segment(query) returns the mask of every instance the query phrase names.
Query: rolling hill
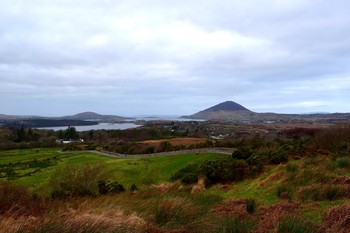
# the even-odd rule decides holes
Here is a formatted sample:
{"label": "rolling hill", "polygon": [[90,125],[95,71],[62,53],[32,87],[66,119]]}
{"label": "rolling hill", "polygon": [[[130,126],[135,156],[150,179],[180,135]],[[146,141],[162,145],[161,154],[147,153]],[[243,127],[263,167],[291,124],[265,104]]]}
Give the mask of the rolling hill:
{"label": "rolling hill", "polygon": [[104,122],[109,121],[107,122],[121,121],[125,119],[125,118],[119,116],[113,115],[103,115],[92,112],[84,112],[73,115],[58,117],[29,116],[17,115],[8,115],[0,114],[0,124],[7,126],[12,126],[19,127],[17,126],[32,127],[47,127],[64,126],[68,126],[95,125],[99,122]]}
{"label": "rolling hill", "polygon": [[59,117],[62,119],[79,120],[116,120],[124,120],[125,118],[120,116],[114,115],[103,115],[93,112],[84,112],[69,116]]}

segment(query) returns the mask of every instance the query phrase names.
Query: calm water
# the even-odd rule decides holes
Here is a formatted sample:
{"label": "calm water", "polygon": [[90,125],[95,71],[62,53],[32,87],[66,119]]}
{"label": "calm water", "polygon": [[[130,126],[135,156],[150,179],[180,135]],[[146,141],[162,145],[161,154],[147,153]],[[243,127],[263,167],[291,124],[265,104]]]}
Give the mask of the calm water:
{"label": "calm water", "polygon": [[[97,125],[79,126],[74,126],[78,132],[84,131],[95,130],[99,130],[103,129],[110,130],[114,130],[118,129],[122,130],[126,129],[139,127],[141,125],[139,125],[132,123],[112,123],[114,124],[106,123],[100,123]],[[41,127],[37,129],[45,129],[58,131],[59,130],[65,130],[69,127],[67,126],[62,126],[58,127]]]}
{"label": "calm water", "polygon": [[[141,126],[131,122],[129,123],[99,123],[98,125],[80,126],[74,126],[78,132],[84,131],[95,130],[103,130],[101,129],[109,130],[113,130],[118,129],[122,130],[132,128],[136,128]],[[181,118],[178,116],[138,116],[125,120],[128,121],[143,120],[147,121],[158,120],[162,120],[181,121],[204,121],[206,120],[191,119]],[[41,127],[37,129],[46,129],[58,131],[59,130],[65,130],[69,127],[67,126],[62,126],[58,127]]]}
{"label": "calm water", "polygon": [[137,120],[154,121],[158,120],[175,121],[204,121],[206,120],[197,119],[181,118],[180,116],[166,115],[163,116],[161,115],[150,116],[146,115],[142,116],[141,114],[141,116],[137,116],[131,117],[125,121],[133,121]]}

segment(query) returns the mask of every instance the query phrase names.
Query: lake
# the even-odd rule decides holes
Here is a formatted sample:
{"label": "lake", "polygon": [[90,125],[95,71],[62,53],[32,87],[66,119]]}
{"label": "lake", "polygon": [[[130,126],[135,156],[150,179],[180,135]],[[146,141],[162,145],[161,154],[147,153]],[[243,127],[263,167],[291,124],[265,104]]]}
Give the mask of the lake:
{"label": "lake", "polygon": [[[131,128],[136,128],[141,126],[142,125],[138,125],[131,122],[126,122],[128,123],[100,123],[96,125],[78,126],[74,126],[78,132],[84,131],[95,130],[123,130]],[[129,117],[131,118],[124,120],[127,121],[135,121],[139,120],[150,121],[164,120],[171,121],[204,121],[206,120],[194,119],[181,118],[178,116],[149,116],[145,115],[147,116],[141,116]],[[45,129],[58,131],[59,130],[65,130],[69,127],[67,126],[61,126],[57,127],[38,127],[38,129]]]}
{"label": "lake", "polygon": [[[74,126],[78,132],[84,131],[97,130],[104,130],[102,129],[109,130],[122,130],[132,128],[136,128],[142,126],[132,123],[100,123],[96,125],[78,126]],[[37,129],[41,129],[54,130],[56,131],[61,130],[65,130],[69,127],[67,126],[62,126],[58,127],[41,127]]]}
{"label": "lake", "polygon": [[128,121],[142,120],[147,121],[183,121],[205,121],[207,120],[199,119],[181,118],[181,116],[171,115],[152,115],[154,116],[146,115],[141,115],[139,116],[135,116],[131,117],[128,119],[125,120]]}

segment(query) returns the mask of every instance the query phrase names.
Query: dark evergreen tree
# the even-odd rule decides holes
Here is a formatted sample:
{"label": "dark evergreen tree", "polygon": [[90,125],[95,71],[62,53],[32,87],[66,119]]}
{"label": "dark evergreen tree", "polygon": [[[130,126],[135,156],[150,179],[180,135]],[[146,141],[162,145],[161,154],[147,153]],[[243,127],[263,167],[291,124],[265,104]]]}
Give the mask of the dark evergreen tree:
{"label": "dark evergreen tree", "polygon": [[19,128],[17,128],[16,132],[17,136],[17,140],[15,141],[20,142],[21,142],[25,140],[26,138],[26,132],[23,126],[23,125]]}
{"label": "dark evergreen tree", "polygon": [[65,139],[68,140],[73,140],[78,138],[78,134],[75,127],[68,127],[68,128],[65,132]]}

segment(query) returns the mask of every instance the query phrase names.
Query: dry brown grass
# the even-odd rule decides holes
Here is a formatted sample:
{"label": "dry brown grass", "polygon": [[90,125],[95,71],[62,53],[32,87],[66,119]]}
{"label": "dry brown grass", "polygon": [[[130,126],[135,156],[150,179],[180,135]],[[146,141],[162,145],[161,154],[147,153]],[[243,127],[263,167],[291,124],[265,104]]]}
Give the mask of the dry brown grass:
{"label": "dry brown grass", "polygon": [[17,185],[6,182],[4,183],[0,183],[0,215],[6,216],[10,216],[15,217],[25,215],[37,215],[43,213],[45,206],[44,202],[42,200],[33,198],[25,186]]}
{"label": "dry brown grass", "polygon": [[[285,177],[285,173],[283,171],[279,171],[274,173],[273,173],[266,178],[260,181],[259,183],[259,187],[266,187],[270,185],[272,183],[277,181],[282,182],[286,179]],[[277,166],[281,166],[283,165],[279,165]]]}
{"label": "dry brown grass", "polygon": [[247,200],[245,199],[240,199],[238,200],[231,200],[222,204],[214,206],[212,209],[212,211],[219,214],[219,215],[226,216],[235,216],[241,218],[247,217],[249,215],[247,211],[246,206]]}
{"label": "dry brown grass", "polygon": [[278,204],[265,207],[260,208],[257,212],[256,214],[258,217],[257,225],[256,226],[254,232],[259,233],[267,233],[272,231],[272,230],[277,228],[278,224],[278,223],[282,217],[288,214],[293,214],[297,213],[300,209],[300,204],[285,203],[282,203]]}
{"label": "dry brown grass", "polygon": [[197,184],[194,185],[191,190],[191,194],[197,194],[201,193],[205,191],[205,178],[201,177],[200,179],[199,177]]}
{"label": "dry brown grass", "polygon": [[350,204],[345,204],[340,206],[334,207],[330,209],[325,213],[320,230],[320,232],[329,233],[335,233],[333,232],[342,233],[348,233],[350,230]]}
{"label": "dry brown grass", "polygon": [[[139,215],[134,212],[126,213],[118,204],[118,198],[109,197],[100,198],[78,199],[67,201],[55,201],[48,205],[45,213],[40,215],[32,216],[5,216],[0,219],[1,232],[9,233],[14,232],[83,232],[142,232],[147,226],[146,222]],[[123,200],[126,200],[124,196]]]}

